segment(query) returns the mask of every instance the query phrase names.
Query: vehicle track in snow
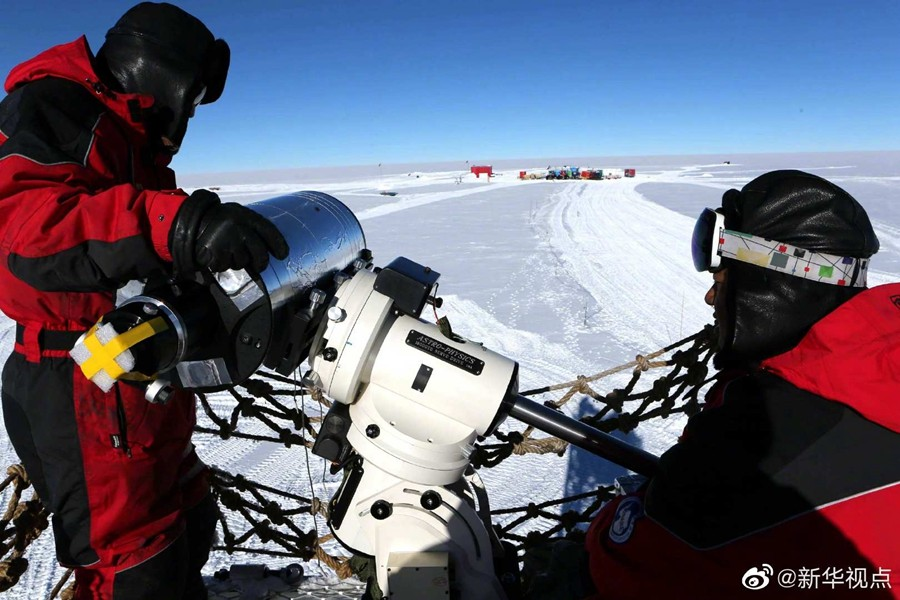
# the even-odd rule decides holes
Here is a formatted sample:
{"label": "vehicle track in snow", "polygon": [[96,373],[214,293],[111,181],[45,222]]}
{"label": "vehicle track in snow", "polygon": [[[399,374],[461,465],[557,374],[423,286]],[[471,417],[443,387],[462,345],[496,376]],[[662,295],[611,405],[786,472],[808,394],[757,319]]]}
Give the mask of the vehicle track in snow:
{"label": "vehicle track in snow", "polygon": [[683,309],[684,303],[697,304],[708,289],[708,276],[696,272],[691,263],[689,242],[693,225],[692,220],[649,201],[636,192],[634,180],[623,179],[605,182],[601,186],[591,182],[565,183],[550,201],[540,208],[535,220],[536,227],[567,273],[583,287],[596,303],[601,326],[625,346],[643,351],[651,351],[696,331],[711,319],[701,322],[695,317],[697,311]]}
{"label": "vehicle track in snow", "polygon": [[491,191],[495,191],[501,188],[517,185],[517,182],[507,182],[503,183],[492,183],[480,188],[467,188],[450,191],[430,193],[417,193],[405,195],[397,201],[380,204],[376,206],[356,212],[356,217],[360,221],[383,216],[397,212],[438,202]]}

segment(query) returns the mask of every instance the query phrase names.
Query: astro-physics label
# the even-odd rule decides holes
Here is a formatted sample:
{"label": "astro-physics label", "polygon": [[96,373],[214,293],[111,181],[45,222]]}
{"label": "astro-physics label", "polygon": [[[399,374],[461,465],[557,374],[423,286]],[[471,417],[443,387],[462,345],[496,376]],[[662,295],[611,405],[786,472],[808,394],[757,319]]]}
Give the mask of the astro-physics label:
{"label": "astro-physics label", "polygon": [[480,375],[484,368],[485,363],[481,360],[415,330],[410,330],[406,339],[406,344],[454,366],[475,375]]}

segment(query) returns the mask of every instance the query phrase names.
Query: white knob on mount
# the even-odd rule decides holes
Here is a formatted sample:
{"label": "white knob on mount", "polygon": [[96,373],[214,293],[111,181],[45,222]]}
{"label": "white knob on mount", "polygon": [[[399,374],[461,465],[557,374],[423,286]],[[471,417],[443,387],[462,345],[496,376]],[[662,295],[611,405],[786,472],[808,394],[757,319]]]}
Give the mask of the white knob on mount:
{"label": "white knob on mount", "polygon": [[338,323],[343,321],[346,317],[346,311],[342,308],[338,306],[331,306],[327,312],[327,316],[330,321]]}

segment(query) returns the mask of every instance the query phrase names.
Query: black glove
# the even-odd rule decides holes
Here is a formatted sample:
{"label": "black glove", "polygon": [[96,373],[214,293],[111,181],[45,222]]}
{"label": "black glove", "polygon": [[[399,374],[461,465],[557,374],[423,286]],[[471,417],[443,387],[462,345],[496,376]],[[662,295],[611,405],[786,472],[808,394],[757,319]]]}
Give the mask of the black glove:
{"label": "black glove", "polygon": [[289,251],[288,244],[276,226],[255,211],[236,203],[222,203],[215,193],[202,189],[194,192],[182,205],[175,217],[169,236],[169,244],[176,272],[187,273],[206,268],[214,272],[247,268],[259,273],[267,267],[270,253],[278,259],[286,258]]}

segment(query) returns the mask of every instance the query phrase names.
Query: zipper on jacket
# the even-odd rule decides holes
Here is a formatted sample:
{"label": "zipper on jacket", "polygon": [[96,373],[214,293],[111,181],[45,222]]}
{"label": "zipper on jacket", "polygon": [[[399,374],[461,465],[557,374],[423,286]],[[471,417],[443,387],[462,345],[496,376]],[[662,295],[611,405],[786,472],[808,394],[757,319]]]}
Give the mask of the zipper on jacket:
{"label": "zipper on jacket", "polygon": [[129,145],[129,161],[130,179],[132,184],[135,184],[136,182],[135,166],[134,147],[130,142]]}
{"label": "zipper on jacket", "polygon": [[113,447],[122,449],[125,454],[130,458],[133,456],[128,442],[127,431],[127,424],[124,405],[118,386],[114,386],[116,401],[117,416],[119,428],[119,434],[112,436]]}

